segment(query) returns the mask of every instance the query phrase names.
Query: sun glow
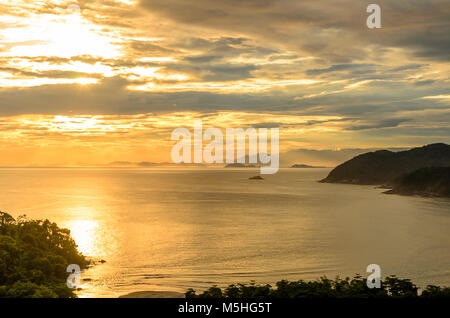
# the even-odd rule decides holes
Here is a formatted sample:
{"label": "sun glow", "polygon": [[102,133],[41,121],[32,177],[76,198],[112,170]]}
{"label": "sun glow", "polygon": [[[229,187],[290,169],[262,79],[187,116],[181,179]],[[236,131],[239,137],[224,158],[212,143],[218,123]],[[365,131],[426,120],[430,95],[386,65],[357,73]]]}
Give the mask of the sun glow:
{"label": "sun glow", "polygon": [[99,122],[95,117],[87,118],[79,117],[81,118],[74,118],[63,116],[56,116],[53,121],[49,123],[52,129],[60,131],[75,131],[92,130],[103,129]]}
{"label": "sun glow", "polygon": [[78,250],[85,255],[95,255],[96,249],[96,240],[95,238],[97,229],[99,228],[98,222],[91,220],[77,220],[68,222],[66,226],[71,230],[71,234],[75,241],[78,246]]}
{"label": "sun glow", "polygon": [[11,49],[1,53],[0,56],[27,56],[31,57],[42,56],[70,57],[78,55],[86,55],[97,56],[105,58],[112,58],[120,56],[119,47],[112,42],[116,43],[120,40],[108,37],[99,27],[90,23],[78,11],[68,8],[61,14],[35,14],[25,17],[15,22],[21,27],[14,27],[1,30],[0,34],[4,42],[8,43],[22,43],[22,45],[13,46]]}
{"label": "sun glow", "polygon": [[63,134],[69,134],[73,136],[82,135],[104,135],[110,133],[127,131],[133,127],[136,123],[120,120],[120,118],[107,120],[102,116],[93,116],[89,115],[77,116],[67,116],[59,115],[55,116],[35,115],[24,115],[18,117],[10,123],[15,123],[24,129],[36,129],[44,130],[50,133]]}

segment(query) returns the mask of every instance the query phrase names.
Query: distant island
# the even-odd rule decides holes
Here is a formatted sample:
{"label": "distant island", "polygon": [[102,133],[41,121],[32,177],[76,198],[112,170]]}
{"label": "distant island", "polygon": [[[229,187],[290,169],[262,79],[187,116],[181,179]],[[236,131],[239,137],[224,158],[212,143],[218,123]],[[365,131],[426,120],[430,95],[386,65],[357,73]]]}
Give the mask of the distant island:
{"label": "distant island", "polygon": [[433,196],[445,196],[448,186],[449,180],[447,170],[442,168],[446,168],[450,167],[450,146],[443,143],[437,143],[411,149],[406,151],[395,152],[384,150],[366,153],[355,157],[332,170],[326,178],[320,181],[326,183],[339,183],[369,185],[382,185],[393,189],[387,193],[420,194],[433,193]]}
{"label": "distant island", "polygon": [[238,163],[230,163],[225,166],[225,168],[258,168],[260,167],[256,164],[252,164]]}
{"label": "distant island", "polygon": [[314,166],[303,164],[295,164],[290,167],[291,168],[325,168],[327,167],[319,166]]}

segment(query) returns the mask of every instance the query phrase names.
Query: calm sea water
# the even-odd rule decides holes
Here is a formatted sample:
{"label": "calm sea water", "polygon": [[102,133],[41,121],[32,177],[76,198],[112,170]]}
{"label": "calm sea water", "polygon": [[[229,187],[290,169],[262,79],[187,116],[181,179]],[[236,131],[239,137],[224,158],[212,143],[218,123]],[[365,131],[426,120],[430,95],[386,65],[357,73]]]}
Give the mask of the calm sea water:
{"label": "calm sea water", "polygon": [[254,169],[155,170],[147,169],[78,169],[0,169],[0,209],[16,216],[24,214],[32,218],[47,218],[70,230],[83,254],[108,261],[83,272],[83,279],[87,278],[79,295],[83,297],[113,297],[136,291],[155,290],[184,291],[188,288],[202,289],[213,284],[221,286],[230,283],[256,281],[262,283],[273,283],[281,279],[314,279],[324,275],[331,277],[365,273],[367,265],[375,263],[381,266],[383,275],[393,274],[410,279],[422,286],[429,284],[450,285],[450,200],[384,195],[381,190],[370,186],[323,184],[315,182],[327,175],[330,169],[282,169],[275,175],[268,176],[262,181],[247,179],[258,172]]}

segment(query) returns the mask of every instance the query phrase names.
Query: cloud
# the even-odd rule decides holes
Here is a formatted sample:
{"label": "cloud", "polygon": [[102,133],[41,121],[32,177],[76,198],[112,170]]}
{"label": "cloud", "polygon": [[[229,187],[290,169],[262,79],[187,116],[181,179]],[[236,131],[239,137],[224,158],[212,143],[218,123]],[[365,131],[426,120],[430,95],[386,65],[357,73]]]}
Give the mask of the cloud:
{"label": "cloud", "polygon": [[412,119],[406,118],[401,118],[399,119],[388,119],[379,121],[379,122],[368,124],[353,126],[346,128],[348,130],[361,130],[374,129],[378,129],[396,127],[400,125],[400,124],[411,120]]}
{"label": "cloud", "polygon": [[202,0],[191,2],[180,0],[168,0],[163,2],[154,0],[141,0],[140,5],[148,10],[166,17],[178,23],[190,26],[199,26],[225,32],[244,34],[277,43],[312,54],[319,55],[336,61],[353,60],[368,52],[361,47],[375,44],[381,47],[396,47],[403,48],[416,56],[448,61],[450,39],[444,35],[449,33],[449,7],[445,0],[432,0],[427,2],[406,0],[390,1],[380,0],[383,28],[379,30],[368,30],[365,25],[367,4],[350,0],[337,2],[330,0],[315,1],[314,3],[285,0],[275,1],[246,1],[230,0],[226,1]]}
{"label": "cloud", "polygon": [[157,54],[161,55],[165,55],[176,52],[175,51],[175,50],[163,47],[159,45],[155,44],[155,41],[144,41],[134,40],[129,43],[129,45],[133,50],[150,55]]}
{"label": "cloud", "polygon": [[283,123],[271,122],[262,122],[260,123],[256,123],[251,125],[251,127],[256,128],[278,128],[283,125]]}
{"label": "cloud", "polygon": [[28,77],[41,78],[69,79],[78,78],[101,78],[104,77],[100,74],[90,73],[71,71],[63,71],[57,70],[41,71],[37,72],[27,71],[20,69],[8,67],[0,67],[0,72],[7,72],[13,74],[20,75]]}
{"label": "cloud", "polygon": [[[188,2],[184,0],[143,0],[134,2],[106,1],[80,1],[81,16],[68,15],[67,6],[71,1],[60,1],[47,4],[29,0],[1,3],[2,17],[0,36],[0,116],[16,116],[22,114],[108,116],[114,121],[116,116],[131,117],[137,124],[151,114],[159,119],[164,115],[192,112],[206,121],[223,112],[258,114],[258,119],[242,116],[239,122],[246,127],[277,127],[289,134],[283,141],[288,147],[296,147],[300,144],[315,147],[383,146],[393,144],[408,145],[433,139],[448,140],[448,92],[450,88],[449,43],[449,7],[447,1],[439,0],[422,1],[416,0],[380,1],[382,12],[382,29],[370,30],[365,26],[367,3],[350,0],[337,1],[201,0]],[[4,133],[18,129],[28,138],[63,138],[35,126],[27,130],[15,125],[3,125]],[[148,138],[157,144],[162,136],[148,132]],[[86,79],[95,84],[79,85],[76,81]],[[77,141],[97,137],[77,136]],[[115,132],[126,137],[127,132]]]}
{"label": "cloud", "polygon": [[375,66],[372,64],[337,64],[331,66],[327,68],[317,69],[311,69],[305,72],[309,75],[320,75],[326,73],[344,71],[370,67]]}

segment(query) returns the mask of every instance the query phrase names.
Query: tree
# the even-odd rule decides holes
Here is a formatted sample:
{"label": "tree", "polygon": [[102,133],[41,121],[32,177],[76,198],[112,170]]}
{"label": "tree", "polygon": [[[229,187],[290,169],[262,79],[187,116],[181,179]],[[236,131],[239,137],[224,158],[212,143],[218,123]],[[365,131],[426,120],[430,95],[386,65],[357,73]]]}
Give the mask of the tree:
{"label": "tree", "polygon": [[90,262],[78,252],[76,243],[70,235],[70,230],[62,229],[48,220],[29,220],[23,216],[16,220],[10,215],[4,212],[0,212],[0,297],[36,297],[40,298],[67,297],[75,297],[74,292],[65,285],[67,276],[66,269],[69,264],[76,264],[85,269]]}

